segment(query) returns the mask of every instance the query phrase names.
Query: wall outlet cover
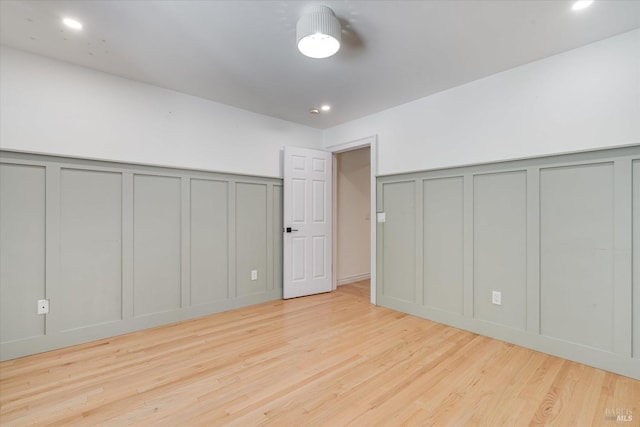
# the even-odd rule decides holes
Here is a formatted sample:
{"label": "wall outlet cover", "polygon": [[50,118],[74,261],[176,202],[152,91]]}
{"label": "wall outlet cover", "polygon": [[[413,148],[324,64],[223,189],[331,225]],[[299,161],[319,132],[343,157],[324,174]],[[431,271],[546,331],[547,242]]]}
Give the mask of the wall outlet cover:
{"label": "wall outlet cover", "polygon": [[501,292],[497,291],[492,291],[492,303],[496,305],[501,305]]}
{"label": "wall outlet cover", "polygon": [[39,315],[44,314],[48,314],[49,312],[49,300],[47,299],[42,299],[37,301],[37,314]]}

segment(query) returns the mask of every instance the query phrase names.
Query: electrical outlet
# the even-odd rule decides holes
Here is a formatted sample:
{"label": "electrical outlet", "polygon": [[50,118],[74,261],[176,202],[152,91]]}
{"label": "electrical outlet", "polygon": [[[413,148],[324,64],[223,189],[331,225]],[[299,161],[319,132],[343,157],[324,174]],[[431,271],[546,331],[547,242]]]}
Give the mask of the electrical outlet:
{"label": "electrical outlet", "polygon": [[42,299],[37,301],[37,314],[39,315],[44,314],[48,314],[49,312],[49,300],[47,299]]}
{"label": "electrical outlet", "polygon": [[501,305],[501,292],[499,291],[492,291],[492,303],[496,305]]}
{"label": "electrical outlet", "polygon": [[256,270],[252,270],[251,273],[251,279],[252,281],[256,281],[258,278],[258,271]]}

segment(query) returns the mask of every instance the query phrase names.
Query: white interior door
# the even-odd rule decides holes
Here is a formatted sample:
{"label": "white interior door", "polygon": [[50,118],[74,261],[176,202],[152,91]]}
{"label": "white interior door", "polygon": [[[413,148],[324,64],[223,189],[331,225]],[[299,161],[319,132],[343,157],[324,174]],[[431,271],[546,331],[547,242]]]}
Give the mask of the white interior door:
{"label": "white interior door", "polygon": [[292,147],[284,147],[284,215],[283,224],[284,228],[283,257],[283,298],[290,298],[332,291],[332,285],[332,154],[328,152]]}

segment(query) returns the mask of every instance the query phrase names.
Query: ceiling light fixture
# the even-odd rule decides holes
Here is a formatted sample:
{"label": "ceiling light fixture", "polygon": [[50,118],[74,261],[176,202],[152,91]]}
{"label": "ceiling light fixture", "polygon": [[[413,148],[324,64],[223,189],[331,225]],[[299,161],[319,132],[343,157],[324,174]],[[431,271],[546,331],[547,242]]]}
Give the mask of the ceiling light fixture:
{"label": "ceiling light fixture", "polygon": [[68,27],[75,30],[81,30],[83,27],[82,23],[74,19],[70,18],[63,18],[63,23]]}
{"label": "ceiling light fixture", "polygon": [[298,50],[305,56],[313,58],[325,58],[333,55],[339,50],[341,39],[341,29],[340,24],[333,11],[328,6],[312,6],[307,10],[305,15],[298,20],[296,30]]}
{"label": "ceiling light fixture", "polygon": [[591,6],[594,1],[595,0],[578,0],[574,2],[572,6],[572,10],[577,11],[585,9],[590,6]]}
{"label": "ceiling light fixture", "polygon": [[331,107],[328,105],[323,105],[322,104],[321,109],[324,112],[326,112],[330,111]]}

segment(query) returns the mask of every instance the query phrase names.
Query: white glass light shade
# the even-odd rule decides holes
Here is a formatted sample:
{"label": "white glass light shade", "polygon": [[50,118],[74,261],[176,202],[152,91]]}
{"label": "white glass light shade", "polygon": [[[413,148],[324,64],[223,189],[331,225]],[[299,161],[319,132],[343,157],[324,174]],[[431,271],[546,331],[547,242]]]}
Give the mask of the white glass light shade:
{"label": "white glass light shade", "polygon": [[308,13],[301,17],[297,24],[297,45],[300,52],[306,56],[313,58],[326,58],[336,53],[340,49],[341,33],[340,23],[331,9],[325,6],[313,6],[308,11]]}

